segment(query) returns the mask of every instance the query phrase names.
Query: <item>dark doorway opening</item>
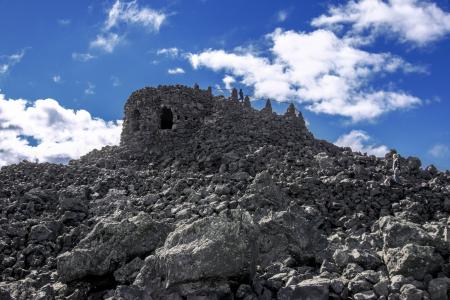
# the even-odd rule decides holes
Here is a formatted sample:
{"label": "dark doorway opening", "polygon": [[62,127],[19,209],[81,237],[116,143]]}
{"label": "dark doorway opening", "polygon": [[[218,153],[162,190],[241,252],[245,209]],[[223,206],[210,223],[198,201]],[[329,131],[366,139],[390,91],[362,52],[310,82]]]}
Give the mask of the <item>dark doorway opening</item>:
{"label": "dark doorway opening", "polygon": [[141,118],[139,110],[137,110],[137,109],[133,111],[131,121],[131,127],[134,132],[139,130],[140,128],[140,118]]}
{"label": "dark doorway opening", "polygon": [[161,119],[160,129],[172,129],[173,123],[173,114],[170,108],[163,107],[161,113],[160,121]]}

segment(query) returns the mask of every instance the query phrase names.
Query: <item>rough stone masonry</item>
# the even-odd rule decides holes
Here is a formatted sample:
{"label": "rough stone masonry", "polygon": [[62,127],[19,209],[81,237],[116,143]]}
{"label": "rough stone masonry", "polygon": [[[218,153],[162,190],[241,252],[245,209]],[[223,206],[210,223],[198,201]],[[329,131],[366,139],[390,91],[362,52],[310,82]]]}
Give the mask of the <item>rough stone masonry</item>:
{"label": "rough stone masonry", "polygon": [[126,299],[204,300],[209,299],[387,299],[391,300],[448,299],[450,288],[450,244],[449,239],[450,173],[437,170],[434,166],[422,167],[418,158],[402,156],[394,150],[380,158],[352,151],[315,138],[309,131],[300,112],[291,104],[284,115],[273,114],[270,100],[261,112],[251,108],[249,98],[232,91],[232,97],[214,96],[211,91],[177,85],[142,89],[134,92],[126,103],[121,145],[96,150],[66,165],[24,162],[0,169],[0,299]]}

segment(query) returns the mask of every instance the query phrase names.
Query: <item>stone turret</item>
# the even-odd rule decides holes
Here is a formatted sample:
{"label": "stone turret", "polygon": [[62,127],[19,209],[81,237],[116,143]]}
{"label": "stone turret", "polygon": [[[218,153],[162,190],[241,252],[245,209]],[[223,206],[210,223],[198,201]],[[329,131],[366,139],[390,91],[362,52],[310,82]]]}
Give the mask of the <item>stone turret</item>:
{"label": "stone turret", "polygon": [[251,108],[251,104],[249,96],[245,96],[244,101],[244,106],[250,108]]}
{"label": "stone turret", "polygon": [[195,131],[203,125],[204,119],[212,113],[214,103],[209,90],[201,90],[196,83],[193,89],[183,86],[178,85],[174,86],[160,86],[157,88],[144,88],[133,93],[128,100],[125,106],[125,116],[121,138],[121,145],[139,144],[142,145],[158,143],[169,135],[187,135]]}
{"label": "stone turret", "polygon": [[236,88],[233,88],[232,90],[231,97],[231,101],[235,102],[239,102],[238,99],[238,92]]}
{"label": "stone turret", "polygon": [[284,115],[288,117],[297,117],[298,114],[294,104],[292,103],[290,103],[286,112]]}
{"label": "stone turret", "polygon": [[262,110],[262,112],[269,114],[272,114],[273,112],[272,108],[271,101],[272,100],[268,99],[267,98],[265,106]]}

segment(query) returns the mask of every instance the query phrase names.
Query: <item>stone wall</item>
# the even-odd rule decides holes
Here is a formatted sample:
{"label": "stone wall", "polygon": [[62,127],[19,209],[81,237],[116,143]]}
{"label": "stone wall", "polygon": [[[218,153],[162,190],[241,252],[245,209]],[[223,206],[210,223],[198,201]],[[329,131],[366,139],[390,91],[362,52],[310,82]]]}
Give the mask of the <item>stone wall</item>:
{"label": "stone wall", "polygon": [[155,88],[145,88],[132,93],[125,106],[125,117],[121,140],[121,145],[136,150],[145,151],[149,148],[156,147],[161,149],[168,145],[175,147],[183,144],[183,140],[189,140],[202,129],[215,130],[219,133],[226,127],[233,127],[237,134],[266,136],[271,135],[277,136],[284,135],[290,135],[293,131],[301,140],[304,135],[311,136],[305,125],[302,115],[291,105],[284,116],[279,116],[272,112],[270,105],[261,111],[249,107],[248,101],[240,100],[236,97],[237,91],[233,94],[235,97],[226,98],[222,96],[213,96],[210,87],[206,90],[199,89],[197,85],[193,88],[178,85],[174,86],[159,86]]}

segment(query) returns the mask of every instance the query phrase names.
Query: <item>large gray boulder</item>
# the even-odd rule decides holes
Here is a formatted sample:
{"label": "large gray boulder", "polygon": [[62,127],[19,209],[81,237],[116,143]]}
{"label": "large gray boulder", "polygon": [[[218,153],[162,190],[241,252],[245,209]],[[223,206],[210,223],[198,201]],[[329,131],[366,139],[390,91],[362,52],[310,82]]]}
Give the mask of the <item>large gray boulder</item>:
{"label": "large gray boulder", "polygon": [[414,244],[408,244],[401,248],[392,248],[385,251],[384,258],[390,276],[398,275],[411,276],[418,280],[423,280],[425,275],[429,273],[435,273],[439,271],[444,261],[440,254],[437,253],[434,247],[428,246],[422,246]]}
{"label": "large gray boulder", "polygon": [[247,210],[252,211],[263,208],[278,209],[287,206],[288,198],[274,182],[272,177],[268,171],[264,171],[257,174],[252,182],[248,187],[244,195],[239,199],[239,203],[241,207]]}
{"label": "large gray boulder", "polygon": [[[211,279],[216,280],[222,278],[249,276],[254,270],[257,257],[257,242],[258,230],[249,214],[239,210],[223,211],[219,216],[205,218],[190,224],[180,226],[174,231],[168,235],[163,247],[159,248],[154,255],[147,258],[144,266],[137,278],[135,284],[153,292],[159,288],[171,288],[186,282],[199,282],[198,289],[205,282]],[[149,282],[153,286],[148,286]]]}
{"label": "large gray boulder", "polygon": [[384,247],[391,248],[403,247],[405,245],[409,243],[413,243],[418,245],[427,246],[434,246],[433,238],[419,225],[414,223],[410,222],[394,217],[390,216],[382,217],[379,222],[383,237]]}
{"label": "large gray boulder", "polygon": [[57,257],[57,268],[60,280],[64,282],[67,282],[82,278],[88,275],[92,275],[101,276],[112,272],[131,259],[137,256],[148,254],[161,245],[170,230],[167,225],[152,220],[149,215],[142,213],[132,218],[119,221],[100,221],[93,229],[72,251],[64,253]]}
{"label": "large gray boulder", "polygon": [[259,223],[261,233],[259,239],[259,262],[263,267],[275,261],[279,261],[292,256],[300,263],[312,261],[317,261],[319,264],[325,255],[325,250],[327,246],[326,234],[319,228],[323,221],[319,211],[313,207],[309,206],[291,207],[287,210],[269,214],[269,215],[261,219]]}

